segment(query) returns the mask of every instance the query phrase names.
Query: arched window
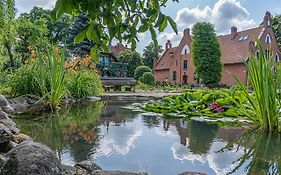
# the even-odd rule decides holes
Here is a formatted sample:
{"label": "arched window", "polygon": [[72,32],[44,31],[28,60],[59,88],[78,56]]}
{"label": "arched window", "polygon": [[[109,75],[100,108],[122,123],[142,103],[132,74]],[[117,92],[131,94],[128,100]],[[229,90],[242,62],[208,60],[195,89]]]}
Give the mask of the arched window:
{"label": "arched window", "polygon": [[185,45],[182,50],[181,54],[184,55],[185,53],[185,55],[190,53],[190,49],[188,45]]}
{"label": "arched window", "polygon": [[266,39],[266,43],[270,44],[271,42],[271,38],[269,34],[267,34]]}
{"label": "arched window", "polygon": [[259,58],[259,51],[257,49],[256,54],[256,58]]}
{"label": "arched window", "polygon": [[279,56],[276,52],[275,59],[275,61],[278,62],[280,61]]}

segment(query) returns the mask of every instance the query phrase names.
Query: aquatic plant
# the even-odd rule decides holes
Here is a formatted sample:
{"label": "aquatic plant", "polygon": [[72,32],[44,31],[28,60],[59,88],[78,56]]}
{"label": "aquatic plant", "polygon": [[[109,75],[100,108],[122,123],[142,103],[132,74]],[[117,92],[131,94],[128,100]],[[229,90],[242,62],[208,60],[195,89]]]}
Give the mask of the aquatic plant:
{"label": "aquatic plant", "polygon": [[244,95],[249,102],[247,106],[243,105],[238,102],[235,102],[239,110],[252,121],[264,131],[273,132],[281,132],[280,121],[280,107],[281,97],[280,93],[281,83],[281,66],[276,64],[274,61],[275,60],[272,52],[268,53],[264,53],[260,42],[257,39],[257,45],[259,50],[259,54],[257,56],[251,55],[248,62],[246,65],[248,73],[248,78],[251,86],[253,90],[253,93],[249,93],[249,87],[244,85],[236,78]]}
{"label": "aquatic plant", "polygon": [[245,115],[238,110],[236,110],[236,106],[235,102],[242,104],[247,104],[247,100],[243,93],[238,89],[232,89],[210,90],[199,90],[195,92],[185,92],[179,95],[173,95],[169,97],[166,97],[159,101],[152,101],[146,104],[146,110],[148,111],[165,114],[166,116],[170,114],[177,114],[172,116],[178,116],[182,117],[184,116],[189,117],[200,116],[217,117],[221,117],[225,116],[230,117],[236,117]]}

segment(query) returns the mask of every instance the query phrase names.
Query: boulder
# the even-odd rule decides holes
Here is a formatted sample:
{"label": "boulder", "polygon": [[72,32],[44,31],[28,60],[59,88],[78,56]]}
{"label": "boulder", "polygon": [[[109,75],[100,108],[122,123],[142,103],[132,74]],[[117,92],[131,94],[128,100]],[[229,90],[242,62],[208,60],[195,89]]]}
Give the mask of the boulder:
{"label": "boulder", "polygon": [[2,95],[0,95],[0,107],[7,106],[8,104],[8,102],[6,98]]}
{"label": "boulder", "polygon": [[99,166],[95,164],[88,161],[84,161],[82,162],[81,162],[75,165],[75,175],[85,175],[90,174],[96,170],[102,170]]}
{"label": "boulder", "polygon": [[14,113],[14,109],[9,105],[1,107],[4,112],[11,115]]}
{"label": "boulder", "polygon": [[0,128],[0,145],[4,143],[7,143],[12,140],[13,135],[11,131],[7,128]]}
{"label": "boulder", "polygon": [[0,124],[2,124],[6,126],[13,134],[17,134],[21,131],[17,128],[16,129],[16,124],[9,118],[5,119],[0,119]]}
{"label": "boulder", "polygon": [[12,99],[10,99],[10,105],[14,110],[14,112],[18,114],[25,113],[35,113],[39,111],[43,111],[44,109],[44,102],[38,98],[31,96],[22,96]]}
{"label": "boulder", "polygon": [[0,154],[0,173],[2,169],[6,163],[8,159],[3,155]]}
{"label": "boulder", "polygon": [[148,173],[135,173],[123,171],[109,171],[101,170],[97,170],[93,172],[92,171],[91,175],[148,175]]}
{"label": "boulder", "polygon": [[26,141],[33,141],[32,138],[27,135],[21,133],[13,135],[13,141],[17,142],[15,143],[20,143]]}
{"label": "boulder", "polygon": [[0,119],[8,119],[9,118],[7,112],[6,114],[3,110],[2,111],[0,107]]}
{"label": "boulder", "polygon": [[15,147],[11,150],[5,155],[8,159],[2,170],[1,175],[36,175],[48,175],[46,174],[55,175],[59,175],[64,174],[63,172],[63,168],[59,160],[51,149],[46,146],[39,143],[33,142],[22,142]]}

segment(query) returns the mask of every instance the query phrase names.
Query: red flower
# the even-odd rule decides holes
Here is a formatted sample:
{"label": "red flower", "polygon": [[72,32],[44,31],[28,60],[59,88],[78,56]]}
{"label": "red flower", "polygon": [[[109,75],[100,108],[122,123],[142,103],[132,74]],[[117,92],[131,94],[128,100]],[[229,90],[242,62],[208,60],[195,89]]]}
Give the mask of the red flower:
{"label": "red flower", "polygon": [[224,112],[224,109],[222,108],[218,108],[217,107],[216,112],[220,113]]}

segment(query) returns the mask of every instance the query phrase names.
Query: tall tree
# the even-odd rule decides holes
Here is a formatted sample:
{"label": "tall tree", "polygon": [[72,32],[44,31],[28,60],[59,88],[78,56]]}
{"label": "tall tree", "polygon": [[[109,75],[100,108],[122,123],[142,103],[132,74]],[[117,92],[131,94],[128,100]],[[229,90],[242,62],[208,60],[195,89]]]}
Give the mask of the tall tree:
{"label": "tall tree", "polygon": [[220,82],[221,76],[222,67],[222,63],[220,61],[221,53],[219,44],[214,30],[214,26],[209,23],[203,22],[201,23],[196,23],[193,28],[192,31],[193,37],[192,46],[192,50],[193,62],[195,66],[195,76],[199,81],[202,80],[202,83],[207,84],[212,84]]}
{"label": "tall tree", "polygon": [[143,61],[144,65],[149,67],[152,68],[153,68],[154,59],[155,60],[157,60],[160,56],[160,55],[163,51],[162,46],[160,45],[156,46],[152,41],[150,44],[149,42],[149,45],[144,48],[143,53]]}
{"label": "tall tree", "polygon": [[127,50],[124,51],[119,54],[118,57],[119,62],[124,63],[128,65],[127,76],[132,77],[134,76],[135,69],[140,66],[143,65],[142,59],[139,53],[135,51],[132,51],[127,49]]}
{"label": "tall tree", "polygon": [[[107,46],[113,39],[117,39],[120,43],[124,42],[131,44],[133,50],[135,49],[138,38],[137,34],[150,31],[153,41],[157,44],[155,27],[160,33],[166,28],[168,22],[177,34],[177,29],[176,24],[171,17],[164,15],[161,10],[167,4],[168,0],[86,0],[57,0],[52,16],[55,19],[66,13],[73,15],[75,15],[83,13],[88,15],[89,23],[84,30],[79,33],[75,39],[75,42],[82,42],[86,37],[90,40],[95,41],[95,44],[91,51],[92,55],[97,57],[100,48],[107,52]],[[179,0],[171,0],[175,2]]]}
{"label": "tall tree", "polygon": [[15,14],[16,13],[15,4],[14,0],[1,0],[0,3],[0,28],[0,41],[4,48],[5,48],[9,58],[10,62],[10,66],[13,67],[15,66],[15,61],[12,48],[15,40],[16,31]]}
{"label": "tall tree", "polygon": [[16,44],[15,51],[20,55],[22,64],[25,64],[26,60],[30,57],[30,52],[31,48],[34,49],[38,49],[42,50],[43,49],[47,49],[50,44],[49,45],[49,40],[48,35],[49,31],[47,27],[47,22],[48,22],[46,18],[36,17],[33,16],[32,13],[22,13],[17,20],[17,38]]}
{"label": "tall tree", "polygon": [[273,21],[272,26],[274,33],[276,37],[279,48],[281,48],[281,15],[277,15],[273,17]]}

